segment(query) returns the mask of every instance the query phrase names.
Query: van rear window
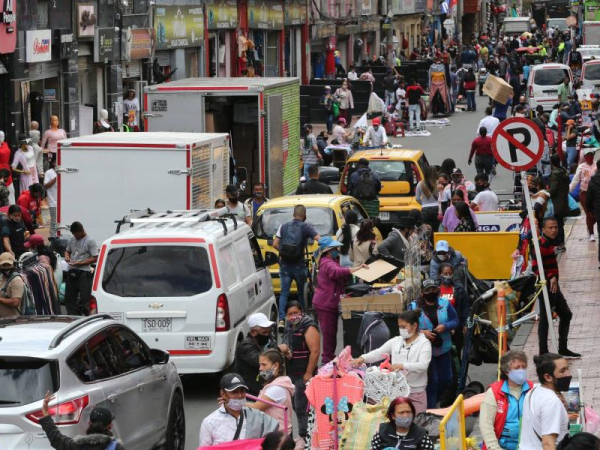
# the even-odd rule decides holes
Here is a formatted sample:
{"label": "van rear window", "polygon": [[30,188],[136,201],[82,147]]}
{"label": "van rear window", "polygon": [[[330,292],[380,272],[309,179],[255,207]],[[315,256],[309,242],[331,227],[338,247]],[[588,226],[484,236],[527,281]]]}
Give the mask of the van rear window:
{"label": "van rear window", "polygon": [[591,80],[596,81],[600,80],[600,64],[590,64],[585,67],[584,76],[582,77],[586,80]]}
{"label": "van rear window", "polygon": [[57,363],[53,361],[48,361],[35,358],[26,358],[17,357],[13,358],[0,358],[0,408],[26,405],[43,399],[46,392],[57,392],[59,385],[59,377]]}
{"label": "van rear window", "polygon": [[557,68],[545,68],[535,72],[534,84],[540,86],[556,86],[562,84],[565,76],[569,76],[568,71],[563,69]]}
{"label": "van rear window", "polygon": [[211,268],[206,248],[194,246],[178,246],[154,245],[152,246],[133,246],[114,248],[109,250],[103,272],[102,287],[105,292],[122,297],[189,297],[209,291],[212,286]]}

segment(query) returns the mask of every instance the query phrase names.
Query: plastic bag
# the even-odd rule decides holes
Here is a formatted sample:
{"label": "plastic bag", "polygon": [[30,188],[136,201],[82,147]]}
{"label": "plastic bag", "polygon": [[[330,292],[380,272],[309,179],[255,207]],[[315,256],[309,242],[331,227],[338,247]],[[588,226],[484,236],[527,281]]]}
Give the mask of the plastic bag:
{"label": "plastic bag", "polygon": [[336,101],[333,102],[332,110],[334,118],[336,118],[339,116],[339,112],[340,108],[339,107],[339,103]]}
{"label": "plastic bag", "polygon": [[585,431],[594,435],[599,436],[600,432],[600,416],[590,407],[585,406]]}

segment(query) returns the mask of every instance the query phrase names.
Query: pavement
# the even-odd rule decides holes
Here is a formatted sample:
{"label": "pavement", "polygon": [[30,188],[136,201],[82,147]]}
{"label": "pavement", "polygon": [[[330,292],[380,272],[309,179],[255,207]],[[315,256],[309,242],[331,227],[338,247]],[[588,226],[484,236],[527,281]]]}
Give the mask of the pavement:
{"label": "pavement", "polygon": [[[430,164],[440,164],[445,158],[453,158],[457,164],[463,171],[468,180],[472,181],[476,174],[475,166],[468,166],[467,162],[472,140],[474,139],[479,121],[484,117],[484,110],[487,105],[487,97],[477,97],[478,107],[478,112],[458,112],[449,117],[451,125],[442,127],[432,126],[426,129],[432,133],[429,137],[390,138],[393,144],[401,144],[403,148],[424,150]],[[197,449],[200,425],[203,419],[217,408],[218,384],[219,375],[194,375],[182,377],[185,391],[186,435],[186,450]],[[495,381],[496,373],[496,364],[484,364],[478,367],[471,366],[469,372],[470,381],[479,381],[486,386]],[[496,193],[512,193],[513,180],[512,173],[498,166],[498,176],[493,179],[492,187]],[[316,134],[325,129],[324,123],[312,122]],[[342,328],[340,324],[338,339],[338,351],[341,350],[342,336]],[[359,118],[353,117],[352,125]],[[521,337],[522,342],[526,337]]]}
{"label": "pavement", "polygon": [[[600,317],[600,303],[598,299],[600,291],[600,274],[598,268],[598,242],[589,242],[584,218],[581,217],[572,222],[566,243],[567,251],[561,255],[559,261],[560,287],[567,300],[573,315],[570,327],[568,346],[570,350],[583,354],[582,358],[570,360],[570,365],[573,381],[577,381],[578,371],[581,370],[582,384],[582,397],[587,405],[596,409],[600,408],[600,348],[598,344],[600,340],[600,329],[598,321]],[[527,355],[532,356],[538,353],[537,321],[533,326],[523,348]],[[534,364],[530,360],[529,369],[530,380],[537,380]],[[558,323],[554,323],[554,327],[558,337]]]}

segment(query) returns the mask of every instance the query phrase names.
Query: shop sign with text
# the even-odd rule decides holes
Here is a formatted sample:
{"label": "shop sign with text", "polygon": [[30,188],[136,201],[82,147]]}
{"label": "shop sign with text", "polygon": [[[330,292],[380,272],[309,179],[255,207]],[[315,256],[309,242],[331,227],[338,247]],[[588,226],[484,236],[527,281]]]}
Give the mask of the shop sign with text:
{"label": "shop sign with text", "polygon": [[35,31],[26,31],[26,63],[47,61],[51,60],[52,56],[51,50],[52,46],[51,40],[52,40],[52,30],[35,30]]}
{"label": "shop sign with text", "polygon": [[234,29],[238,27],[238,12],[236,0],[205,0],[207,19],[207,27],[212,30],[217,29]]}
{"label": "shop sign with text", "polygon": [[178,6],[159,6],[155,7],[154,21],[154,28],[156,31],[156,45],[157,49],[162,50],[178,48],[197,47],[201,46],[204,38],[204,19],[203,10],[201,5],[190,5]]}
{"label": "shop sign with text", "polygon": [[17,14],[16,12],[17,0],[0,0],[0,54],[4,54],[13,53],[16,47],[17,35]]}
{"label": "shop sign with text", "polygon": [[302,25],[306,23],[307,17],[307,9],[306,2],[301,0],[286,0],[285,3],[285,20],[284,18],[285,25]]}

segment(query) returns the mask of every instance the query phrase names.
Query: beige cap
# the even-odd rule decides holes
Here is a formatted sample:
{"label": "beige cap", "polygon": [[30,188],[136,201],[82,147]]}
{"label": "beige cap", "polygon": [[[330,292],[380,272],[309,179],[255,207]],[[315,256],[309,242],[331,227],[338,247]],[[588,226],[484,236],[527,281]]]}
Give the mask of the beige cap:
{"label": "beige cap", "polygon": [[15,257],[10,253],[9,252],[5,252],[1,254],[0,255],[0,267],[6,265],[14,266],[15,261]]}

